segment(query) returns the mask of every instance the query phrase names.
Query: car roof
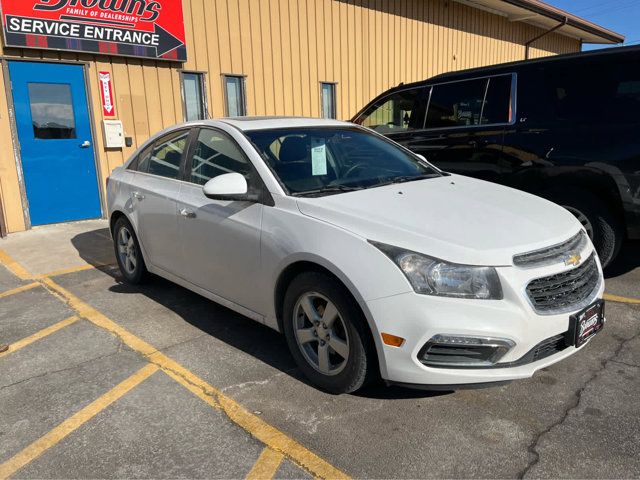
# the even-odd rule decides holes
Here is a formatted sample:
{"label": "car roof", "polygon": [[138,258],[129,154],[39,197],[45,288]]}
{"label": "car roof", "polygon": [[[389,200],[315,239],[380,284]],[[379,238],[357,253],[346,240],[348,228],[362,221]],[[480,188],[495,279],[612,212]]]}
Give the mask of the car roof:
{"label": "car roof", "polygon": [[225,123],[238,129],[244,131],[287,128],[306,127],[320,127],[353,126],[352,123],[329,119],[310,118],[300,117],[274,116],[266,117],[243,117],[223,118],[217,119],[214,121]]}

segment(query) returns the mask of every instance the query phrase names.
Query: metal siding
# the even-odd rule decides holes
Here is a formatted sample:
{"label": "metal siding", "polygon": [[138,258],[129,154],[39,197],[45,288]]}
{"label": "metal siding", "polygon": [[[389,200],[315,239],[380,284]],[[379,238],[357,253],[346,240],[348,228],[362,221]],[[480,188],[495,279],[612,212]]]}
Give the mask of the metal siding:
{"label": "metal siding", "polygon": [[[454,2],[441,0],[183,0],[189,61],[183,65],[161,62],[62,52],[0,48],[0,53],[12,57],[88,62],[89,96],[92,100],[99,176],[103,181],[112,169],[122,164],[137,147],[156,131],[184,120],[179,70],[206,72],[206,92],[209,114],[214,117],[224,115],[223,73],[245,75],[248,115],[320,115],[320,82],[336,82],[337,118],[348,119],[373,97],[400,82],[412,82],[444,72],[524,58],[524,43],[539,34],[541,30]],[[132,148],[105,151],[102,135],[98,70],[112,72],[118,119],[123,121],[126,134],[135,140]],[[15,232],[25,228],[17,169],[12,149],[0,151],[0,197],[8,231]],[[553,54],[579,51],[580,41],[552,33],[533,44],[529,52],[532,58]],[[0,143],[11,146],[11,133],[6,95],[0,95]]]}

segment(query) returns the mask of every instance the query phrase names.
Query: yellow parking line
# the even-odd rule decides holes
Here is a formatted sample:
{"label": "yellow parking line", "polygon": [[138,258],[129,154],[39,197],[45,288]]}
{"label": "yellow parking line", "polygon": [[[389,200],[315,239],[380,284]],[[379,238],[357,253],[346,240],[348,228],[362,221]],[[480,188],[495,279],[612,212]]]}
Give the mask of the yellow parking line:
{"label": "yellow parking line", "polygon": [[0,298],[3,298],[19,293],[32,289],[39,286],[40,284],[36,282],[35,282],[28,284],[0,293]]}
{"label": "yellow parking line", "polygon": [[34,334],[16,342],[10,345],[8,350],[0,354],[0,358],[21,349],[32,343],[37,341],[70,325],[79,320],[79,316],[72,316],[46,328],[39,331]]}
{"label": "yellow parking line", "polygon": [[158,370],[157,365],[149,364],[144,367],[90,404],[85,407],[4,463],[0,465],[0,478],[7,478],[23,467],[37,458],[50,448],[54,446],[93,417],[105,409]]}
{"label": "yellow parking line", "polygon": [[620,303],[635,304],[640,304],[640,299],[626,297],[610,294],[604,294],[604,299],[608,301]]}
{"label": "yellow parking line", "polygon": [[280,452],[277,452],[268,447],[265,447],[258,459],[246,477],[246,480],[271,480],[277,471],[284,457]]}
{"label": "yellow parking line", "polygon": [[0,249],[0,263],[4,264],[11,272],[18,277],[23,280],[27,280],[32,278],[32,274],[23,267],[4,251]]}
{"label": "yellow parking line", "polygon": [[346,474],[333,466],[282,432],[268,424],[255,415],[249,412],[240,405],[178,363],[116,323],[49,278],[40,280],[44,286],[61,298],[82,317],[117,336],[123,343],[146,357],[165,372],[185,386],[189,384],[188,389],[203,399],[216,408],[220,407],[230,419],[273,450],[281,453],[317,477],[329,479],[338,479],[349,478]]}
{"label": "yellow parking line", "polygon": [[96,269],[99,269],[105,267],[109,267],[115,265],[112,263],[98,263],[96,264],[88,264],[80,266],[72,267],[51,272],[44,274],[37,275],[35,278],[37,279],[41,279],[49,277],[53,277],[67,274]]}

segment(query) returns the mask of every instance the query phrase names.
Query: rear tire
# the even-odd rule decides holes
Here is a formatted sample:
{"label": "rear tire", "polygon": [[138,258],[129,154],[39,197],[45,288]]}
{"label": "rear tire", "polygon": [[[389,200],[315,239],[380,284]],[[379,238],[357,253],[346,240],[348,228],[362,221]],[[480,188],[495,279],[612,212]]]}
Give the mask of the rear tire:
{"label": "rear tire", "polygon": [[122,216],[116,222],[113,229],[113,236],[115,256],[121,273],[123,278],[126,283],[134,285],[142,283],[146,278],[148,273],[134,229],[126,217]]}
{"label": "rear tire", "polygon": [[283,329],[291,353],[298,366],[309,380],[316,386],[331,393],[349,393],[358,390],[373,378],[375,358],[369,330],[360,308],[343,285],[328,275],[317,272],[307,272],[299,275],[291,282],[285,295],[283,309]]}
{"label": "rear tire", "polygon": [[598,253],[603,268],[607,267],[617,256],[621,248],[624,238],[624,230],[619,220],[606,203],[589,193],[577,191],[554,195],[551,199],[572,213],[586,229]]}

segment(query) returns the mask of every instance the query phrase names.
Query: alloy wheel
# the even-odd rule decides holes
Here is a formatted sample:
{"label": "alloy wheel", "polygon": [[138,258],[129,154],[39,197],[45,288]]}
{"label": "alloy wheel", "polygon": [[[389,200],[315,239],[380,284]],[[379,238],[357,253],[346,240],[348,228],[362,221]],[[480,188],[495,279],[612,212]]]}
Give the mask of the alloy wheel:
{"label": "alloy wheel", "polygon": [[316,370],[325,375],[337,375],[345,368],[349,355],[350,345],[348,332],[345,323],[336,307],[327,297],[315,292],[309,292],[300,296],[293,309],[293,320],[295,337],[301,352],[308,363]]}
{"label": "alloy wheel", "polygon": [[117,242],[118,246],[118,252],[122,266],[128,274],[133,275],[136,269],[138,259],[137,250],[133,236],[127,227],[124,226],[119,229]]}

